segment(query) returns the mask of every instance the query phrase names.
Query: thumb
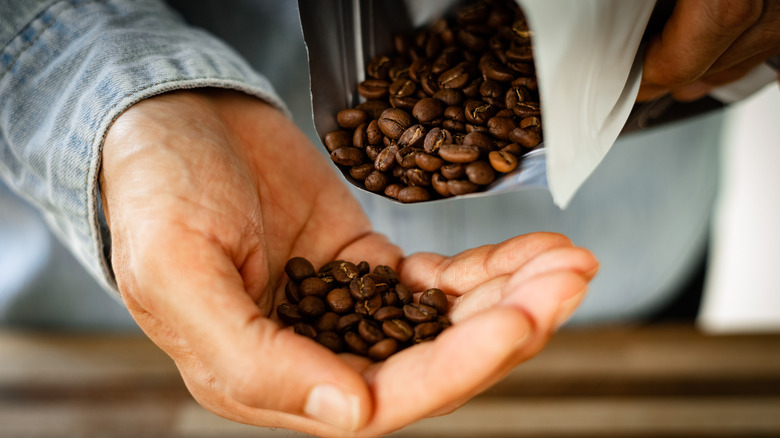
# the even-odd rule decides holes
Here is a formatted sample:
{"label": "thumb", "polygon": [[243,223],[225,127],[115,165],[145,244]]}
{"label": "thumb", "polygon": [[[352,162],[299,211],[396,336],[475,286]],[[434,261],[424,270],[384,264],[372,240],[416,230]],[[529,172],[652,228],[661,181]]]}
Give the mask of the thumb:
{"label": "thumb", "polygon": [[191,235],[166,239],[170,245],[156,245],[168,249],[151,253],[136,271],[143,274],[136,276],[143,296],[139,304],[176,334],[179,342],[166,341],[166,333],[153,325],[143,328],[177,363],[193,395],[204,406],[218,414],[234,420],[258,425],[298,429],[316,427],[308,418],[348,431],[356,430],[366,423],[372,408],[370,393],[363,379],[345,361],[312,340],[280,328],[278,324],[264,316],[245,289],[241,274],[218,244],[199,244]]}

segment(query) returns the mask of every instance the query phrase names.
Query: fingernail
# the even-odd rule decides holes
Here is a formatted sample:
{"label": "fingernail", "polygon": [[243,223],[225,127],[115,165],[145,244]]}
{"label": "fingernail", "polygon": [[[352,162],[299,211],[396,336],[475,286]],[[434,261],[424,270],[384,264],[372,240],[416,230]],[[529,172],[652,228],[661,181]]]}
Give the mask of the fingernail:
{"label": "fingernail", "polygon": [[304,412],[310,417],[320,421],[337,427],[344,430],[353,431],[357,429],[359,417],[359,400],[357,396],[347,394],[337,387],[329,384],[320,384],[311,390],[305,405]]}

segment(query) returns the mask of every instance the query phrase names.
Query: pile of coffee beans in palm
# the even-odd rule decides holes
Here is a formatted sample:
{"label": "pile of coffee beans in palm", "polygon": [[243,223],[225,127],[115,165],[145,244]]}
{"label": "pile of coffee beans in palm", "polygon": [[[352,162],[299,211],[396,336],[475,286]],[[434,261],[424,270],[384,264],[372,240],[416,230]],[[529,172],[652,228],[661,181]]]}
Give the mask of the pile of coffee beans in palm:
{"label": "pile of coffee beans in palm", "polygon": [[416,302],[410,289],[399,282],[398,274],[389,266],[377,265],[372,272],[368,263],[364,261],[357,264],[341,260],[329,262],[316,271],[311,262],[302,257],[293,257],[285,264],[285,271],[290,280],[284,289],[287,301],[277,306],[276,313],[283,323],[294,327],[295,332],[308,337],[337,353],[349,352],[380,361],[411,345],[434,339],[441,331],[450,326],[450,322],[446,315],[449,305],[446,295],[439,289],[428,289],[421,294]]}
{"label": "pile of coffee beans in palm", "polygon": [[540,106],[528,25],[522,12],[514,0],[482,0],[457,11],[454,17],[441,20],[412,34],[400,34],[393,37],[394,52],[372,58],[366,68],[367,79],[357,85],[357,92],[366,100],[355,107],[342,110],[335,116],[340,129],[327,133],[323,139],[333,161],[369,190],[405,202],[417,202],[472,193],[483,189],[501,175],[516,169],[523,155],[539,145],[542,139]]}

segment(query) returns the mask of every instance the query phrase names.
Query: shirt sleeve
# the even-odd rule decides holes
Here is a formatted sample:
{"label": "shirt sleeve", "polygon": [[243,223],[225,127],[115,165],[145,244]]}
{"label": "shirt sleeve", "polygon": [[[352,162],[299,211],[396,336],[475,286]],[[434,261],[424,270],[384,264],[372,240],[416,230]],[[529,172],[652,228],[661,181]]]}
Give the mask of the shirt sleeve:
{"label": "shirt sleeve", "polygon": [[261,98],[286,112],[283,104],[267,80],[252,69],[234,50],[207,32],[189,26],[161,0],[4,0],[0,15],[0,175],[8,186],[39,208],[50,227],[94,277],[109,290],[117,291],[108,257],[110,242],[100,203],[98,180],[103,140],[112,122],[126,109],[141,100],[170,90],[205,87],[218,87],[239,90]]}

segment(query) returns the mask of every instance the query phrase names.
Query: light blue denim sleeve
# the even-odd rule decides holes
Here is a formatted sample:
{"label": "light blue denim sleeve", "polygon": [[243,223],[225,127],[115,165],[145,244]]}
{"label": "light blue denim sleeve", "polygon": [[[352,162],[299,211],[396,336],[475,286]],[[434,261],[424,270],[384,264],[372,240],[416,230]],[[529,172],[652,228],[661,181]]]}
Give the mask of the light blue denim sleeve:
{"label": "light blue denim sleeve", "polygon": [[219,87],[240,90],[259,97],[284,110],[284,106],[268,82],[251,68],[235,51],[205,31],[190,27],[160,0],[3,0],[0,13],[0,175],[8,186],[39,208],[55,233],[98,281],[109,289],[116,291],[107,252],[109,241],[99,204],[98,181],[103,139],[112,122],[128,107],[145,98],[171,90],[202,87]]}

